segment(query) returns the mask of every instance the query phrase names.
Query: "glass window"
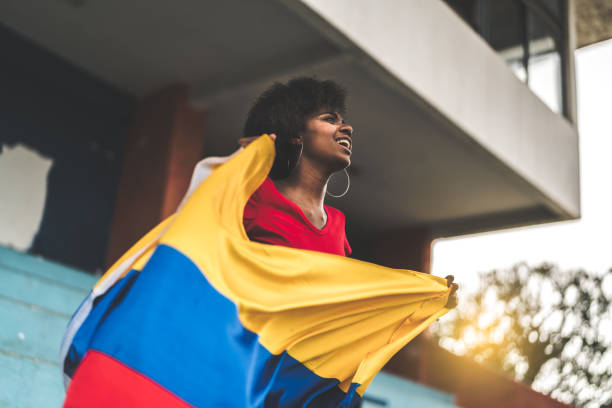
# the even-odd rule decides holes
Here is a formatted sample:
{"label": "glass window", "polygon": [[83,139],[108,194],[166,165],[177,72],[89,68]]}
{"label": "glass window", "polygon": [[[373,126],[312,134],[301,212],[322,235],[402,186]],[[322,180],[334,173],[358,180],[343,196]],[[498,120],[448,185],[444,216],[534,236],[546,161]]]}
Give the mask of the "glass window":
{"label": "glass window", "polygon": [[528,71],[528,84],[532,91],[537,95],[555,112],[560,113],[563,111],[561,82],[562,75],[561,71],[562,67],[561,54],[560,49],[558,45],[560,42],[555,29],[535,10],[530,9],[528,17],[529,50]]}
{"label": "glass window", "polygon": [[477,20],[478,14],[479,0],[445,0],[448,5],[468,24],[476,31],[480,33],[479,25]]}
{"label": "glass window", "polygon": [[563,37],[565,29],[563,0],[445,0],[465,22],[481,35],[506,63],[513,73],[524,82],[555,112],[564,113],[563,69],[564,65]]}
{"label": "glass window", "polygon": [[517,77],[523,81],[527,80],[527,58],[525,47],[525,11],[521,2],[514,0],[497,0],[487,2],[488,6],[489,34],[488,42],[499,54]]}
{"label": "glass window", "polygon": [[553,17],[559,20],[562,18],[562,11],[563,11],[562,7],[561,0],[540,0],[540,2]]}
{"label": "glass window", "polygon": [[525,49],[526,41],[525,8],[522,2],[518,0],[446,0],[447,4],[467,23],[486,40],[493,49],[497,51],[517,77],[524,82],[527,78],[527,57]]}

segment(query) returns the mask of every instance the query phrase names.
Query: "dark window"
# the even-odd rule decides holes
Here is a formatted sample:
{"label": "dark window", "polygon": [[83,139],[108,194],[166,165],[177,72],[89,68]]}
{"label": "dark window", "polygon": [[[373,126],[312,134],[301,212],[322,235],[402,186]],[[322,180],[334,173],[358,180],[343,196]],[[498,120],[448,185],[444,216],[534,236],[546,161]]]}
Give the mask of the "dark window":
{"label": "dark window", "polygon": [[495,50],[519,79],[524,82],[555,112],[566,114],[564,90],[565,48],[566,29],[565,2],[561,0],[445,0],[445,2]]}
{"label": "dark window", "polygon": [[563,19],[563,5],[561,0],[540,0],[540,5],[541,3],[553,17],[559,20]]}
{"label": "dark window", "polygon": [[528,78],[528,85],[552,110],[558,113],[563,113],[562,92],[562,54],[561,50],[562,36],[561,27],[556,25],[546,14],[545,10],[528,7],[528,37],[529,41]]}

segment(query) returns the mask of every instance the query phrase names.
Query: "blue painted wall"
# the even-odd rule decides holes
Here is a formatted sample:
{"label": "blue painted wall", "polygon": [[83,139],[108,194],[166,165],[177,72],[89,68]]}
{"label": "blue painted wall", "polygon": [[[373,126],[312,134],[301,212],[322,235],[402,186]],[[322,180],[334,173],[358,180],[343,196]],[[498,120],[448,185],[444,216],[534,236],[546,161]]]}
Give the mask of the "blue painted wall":
{"label": "blue painted wall", "polygon": [[422,385],[385,372],[381,372],[375,378],[364,395],[364,401],[361,408],[455,408],[454,396]]}
{"label": "blue painted wall", "polygon": [[36,408],[41,407],[60,407],[63,401],[64,393],[59,355],[60,343],[66,326],[72,314],[88,293],[97,279],[93,275],[33,256],[0,247],[0,407]]}

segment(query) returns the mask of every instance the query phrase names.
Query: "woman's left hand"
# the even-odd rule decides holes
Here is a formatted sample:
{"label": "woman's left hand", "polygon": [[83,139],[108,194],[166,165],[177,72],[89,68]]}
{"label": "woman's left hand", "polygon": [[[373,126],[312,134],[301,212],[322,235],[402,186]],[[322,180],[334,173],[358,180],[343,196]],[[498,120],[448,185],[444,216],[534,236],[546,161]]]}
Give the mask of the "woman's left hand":
{"label": "woman's left hand", "polygon": [[452,287],[448,300],[445,306],[447,308],[451,309],[456,307],[458,303],[457,291],[459,286],[455,283],[453,283],[454,279],[454,275],[448,275],[444,278],[447,280],[447,287]]}
{"label": "woman's left hand", "polygon": [[[252,137],[245,137],[238,139],[238,143],[240,147],[244,148],[254,141],[255,140],[259,138],[261,136],[256,136]],[[276,138],[276,135],[272,133],[267,135],[273,140],[277,139]]]}

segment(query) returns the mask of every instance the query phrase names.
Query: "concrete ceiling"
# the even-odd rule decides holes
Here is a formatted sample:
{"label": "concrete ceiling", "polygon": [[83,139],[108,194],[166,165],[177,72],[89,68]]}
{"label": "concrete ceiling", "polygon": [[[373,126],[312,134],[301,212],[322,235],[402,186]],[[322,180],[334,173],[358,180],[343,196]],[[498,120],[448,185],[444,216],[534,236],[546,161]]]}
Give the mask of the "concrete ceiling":
{"label": "concrete ceiling", "polygon": [[196,103],[209,109],[206,148],[208,154],[225,154],[233,151],[247,111],[254,98],[274,79],[285,79],[293,75],[310,74],[337,80],[349,89],[349,120],[355,128],[352,187],[347,198],[330,202],[345,211],[354,230],[367,230],[427,226],[439,237],[559,219],[557,214],[548,209],[535,189],[490,154],[460,137],[419,102],[397,92],[398,83],[382,75],[372,75],[371,67],[341,42],[331,40],[295,14],[282,2],[259,0],[233,0],[217,1],[185,0],[180,3],[157,0],[103,1],[83,0],[27,1],[3,2],[0,6],[0,22],[38,44],[118,88],[138,96],[175,82],[188,83],[194,92]]}
{"label": "concrete ceiling", "polygon": [[337,50],[326,39],[274,1],[256,0],[229,0],[217,1],[183,0],[178,8],[176,3],[164,0],[51,0],[1,2],[0,7],[0,22],[45,48],[111,84],[136,96],[141,96],[148,92],[174,82],[185,82],[198,94],[205,94],[215,89],[222,89],[232,85],[286,70],[333,54]]}
{"label": "concrete ceiling", "polygon": [[[456,137],[452,130],[438,122],[418,104],[412,103],[380,83],[369,71],[351,58],[335,60],[312,67],[300,69],[276,79],[283,81],[295,75],[313,75],[338,81],[349,89],[347,121],[354,127],[352,166],[348,169],[351,176],[351,188],[346,197],[339,199],[328,199],[329,203],[345,212],[353,228],[359,230],[386,230],[395,228],[425,226],[433,230],[436,235],[445,236],[522,224],[556,218],[553,213],[543,207],[538,198],[520,177],[504,168],[495,158]],[[217,100],[207,114],[215,119],[208,122],[207,134],[215,137],[207,139],[206,150],[213,155],[225,155],[235,149],[237,136],[241,133],[244,118],[253,100],[270,83],[264,82],[239,90]],[[341,192],[347,184],[341,173],[330,186],[330,191]]]}

